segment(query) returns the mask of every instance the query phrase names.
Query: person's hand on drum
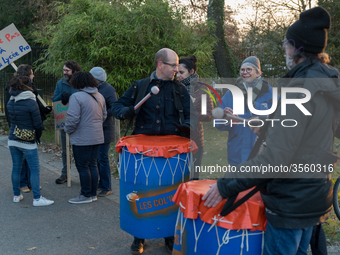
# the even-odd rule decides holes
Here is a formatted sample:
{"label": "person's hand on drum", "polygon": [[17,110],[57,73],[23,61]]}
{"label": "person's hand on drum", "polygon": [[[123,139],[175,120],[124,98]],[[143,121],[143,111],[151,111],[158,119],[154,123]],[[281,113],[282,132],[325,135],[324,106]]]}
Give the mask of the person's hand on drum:
{"label": "person's hand on drum", "polygon": [[202,200],[206,200],[204,204],[207,207],[216,207],[222,200],[223,199],[219,192],[217,185],[217,183],[216,183],[212,185],[208,185],[211,187],[208,191],[202,198]]}

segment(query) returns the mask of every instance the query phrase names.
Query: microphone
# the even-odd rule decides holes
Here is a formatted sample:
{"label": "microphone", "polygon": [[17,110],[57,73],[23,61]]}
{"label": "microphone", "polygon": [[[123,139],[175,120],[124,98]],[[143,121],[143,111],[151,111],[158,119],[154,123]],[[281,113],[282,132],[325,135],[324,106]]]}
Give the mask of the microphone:
{"label": "microphone", "polygon": [[159,88],[157,86],[153,86],[151,89],[151,92],[146,95],[140,102],[135,105],[134,109],[135,111],[144,103],[154,94],[155,95],[159,93]]}

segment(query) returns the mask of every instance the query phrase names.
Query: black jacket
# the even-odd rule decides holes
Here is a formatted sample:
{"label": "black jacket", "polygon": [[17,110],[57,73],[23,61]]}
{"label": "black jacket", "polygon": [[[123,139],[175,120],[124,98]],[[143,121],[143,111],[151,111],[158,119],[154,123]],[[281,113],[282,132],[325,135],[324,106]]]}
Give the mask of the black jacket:
{"label": "black jacket", "polygon": [[[300,175],[307,178],[296,178],[298,173],[277,173],[266,176],[275,177],[271,179],[265,178],[266,174],[256,173],[242,173],[226,174],[225,177],[236,179],[228,179],[222,178],[218,180],[218,186],[220,193],[223,197],[229,197],[264,182],[268,182],[265,189],[262,193],[262,197],[267,209],[267,217],[273,226],[279,228],[300,228],[312,226],[325,219],[324,215],[332,209],[332,184],[329,172],[324,173],[324,166],[330,171],[338,158],[333,152],[334,125],[335,115],[340,109],[340,86],[338,81],[339,71],[319,62],[312,64],[308,61],[304,61],[293,68],[279,82],[280,87],[303,87],[311,93],[311,99],[302,105],[312,114],[308,117],[293,105],[287,105],[287,114],[282,117],[280,101],[277,109],[270,118],[279,119],[273,127],[269,127],[265,141],[267,145],[259,155],[237,166],[237,172],[245,167],[258,166],[285,166],[290,167],[299,166],[311,168],[321,166],[322,172],[313,179],[316,175],[311,173]],[[284,127],[279,123],[284,119],[293,119],[297,121],[298,125],[294,127]],[[287,99],[300,99],[305,96],[300,93],[287,93]]]}
{"label": "black jacket", "polygon": [[105,82],[100,82],[98,88],[98,92],[103,95],[106,104],[107,110],[107,117],[103,124],[104,138],[104,143],[109,143],[114,141],[115,137],[115,129],[112,111],[112,108],[114,103],[117,99],[116,93],[114,87],[109,84]]}
{"label": "black jacket", "polygon": [[[184,123],[191,126],[193,131],[196,128],[198,120],[196,114],[194,106],[187,91],[184,86],[175,80],[161,80],[156,77],[154,72],[150,78],[150,82],[146,91],[146,94],[150,92],[153,86],[159,86],[159,92],[157,95],[153,95],[142,105],[135,122],[134,134],[161,135],[182,135],[181,130],[178,129],[174,123],[179,124],[179,113],[176,109],[173,94],[173,85],[178,86],[183,86],[183,95],[181,95],[184,113]],[[124,113],[130,106],[134,106],[139,102],[135,102],[135,98],[133,98],[133,89],[132,86],[114,103],[113,114],[117,119],[124,119]],[[137,84],[140,86],[141,82]]]}

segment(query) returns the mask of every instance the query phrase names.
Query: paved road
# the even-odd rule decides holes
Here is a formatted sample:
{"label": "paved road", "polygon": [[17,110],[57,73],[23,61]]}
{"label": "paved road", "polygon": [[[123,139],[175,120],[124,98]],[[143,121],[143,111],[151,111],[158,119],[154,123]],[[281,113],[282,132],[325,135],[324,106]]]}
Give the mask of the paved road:
{"label": "paved road", "polygon": [[[7,136],[0,136],[0,191],[1,195],[0,204],[0,255],[19,255],[23,254],[46,255],[62,254],[79,255],[121,255],[130,254],[131,236],[119,228],[119,180],[112,180],[113,194],[104,198],[99,198],[97,202],[79,205],[69,204],[67,200],[78,195],[80,190],[79,179],[74,164],[71,168],[72,180],[72,185],[69,189],[66,184],[59,185],[55,184],[55,179],[60,176],[61,160],[51,154],[39,152],[39,156],[41,168],[41,177],[42,195],[55,201],[55,204],[47,207],[32,207],[32,192],[24,194],[24,199],[19,203],[12,203],[13,194],[10,176],[12,166],[11,157],[7,145]],[[163,239],[148,240],[144,255],[162,255],[168,254],[165,249]],[[340,254],[340,247],[328,247],[328,255]]]}
{"label": "paved road", "polygon": [[[11,172],[12,166],[11,157],[7,145],[7,137],[0,135],[0,190],[1,194],[0,205],[0,224],[1,228],[0,245],[0,255],[16,255],[27,254],[42,255],[67,254],[78,255],[83,254],[104,255],[121,255],[130,254],[130,246],[133,239],[130,235],[120,229],[119,224],[119,205],[117,180],[113,182],[114,194],[92,203],[76,205],[67,203],[69,199],[79,195],[80,187],[75,166],[72,166],[72,185],[69,189],[66,184],[59,185],[55,184],[55,179],[60,176],[61,160],[53,160],[53,154],[40,153],[41,177],[42,195],[55,201],[54,205],[43,207],[32,207],[33,198],[32,192],[23,194],[25,198],[19,203],[12,203],[13,195],[11,181]],[[169,254],[165,250],[163,238],[153,240],[147,240],[146,254],[155,255]],[[35,250],[26,250],[35,247]]]}

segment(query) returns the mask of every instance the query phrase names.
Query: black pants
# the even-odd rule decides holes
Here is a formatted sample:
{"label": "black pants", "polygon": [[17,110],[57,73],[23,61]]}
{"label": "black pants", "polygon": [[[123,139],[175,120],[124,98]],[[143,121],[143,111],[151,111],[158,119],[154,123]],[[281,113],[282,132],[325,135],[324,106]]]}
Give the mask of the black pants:
{"label": "black pants", "polygon": [[[318,225],[313,227],[312,235],[310,243],[311,247],[312,255],[327,255],[327,249],[326,240],[324,232],[322,225]],[[319,231],[318,229],[319,227]]]}

